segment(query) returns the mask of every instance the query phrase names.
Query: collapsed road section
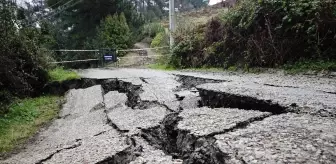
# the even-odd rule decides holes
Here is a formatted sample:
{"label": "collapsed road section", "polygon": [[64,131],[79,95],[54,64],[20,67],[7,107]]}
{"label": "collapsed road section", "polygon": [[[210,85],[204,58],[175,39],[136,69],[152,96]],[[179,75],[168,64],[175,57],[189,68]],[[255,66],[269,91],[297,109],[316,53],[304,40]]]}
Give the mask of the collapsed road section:
{"label": "collapsed road section", "polygon": [[[336,163],[336,148],[335,94],[307,88],[273,85],[272,81],[264,81],[265,85],[260,83],[236,81],[232,78],[207,78],[180,74],[176,75],[158,71],[124,70],[111,70],[110,74],[117,74],[109,79],[83,79],[72,84],[68,82],[66,88],[72,88],[66,94],[66,101],[58,119],[53,122],[47,130],[40,132],[33,143],[27,145],[25,149],[0,163],[75,163],[150,164],[200,164],[249,163]],[[57,88],[48,88],[57,92]],[[129,73],[134,71],[134,76]]]}

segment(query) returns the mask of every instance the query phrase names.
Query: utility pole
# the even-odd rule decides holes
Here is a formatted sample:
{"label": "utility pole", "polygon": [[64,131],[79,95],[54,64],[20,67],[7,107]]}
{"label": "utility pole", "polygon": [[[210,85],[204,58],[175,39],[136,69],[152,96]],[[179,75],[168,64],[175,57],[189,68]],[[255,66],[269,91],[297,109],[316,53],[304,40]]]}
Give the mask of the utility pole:
{"label": "utility pole", "polygon": [[171,46],[171,49],[174,44],[173,32],[175,32],[175,9],[174,0],[169,0],[169,21],[170,27],[169,25],[170,29],[169,27],[170,35],[170,48]]}

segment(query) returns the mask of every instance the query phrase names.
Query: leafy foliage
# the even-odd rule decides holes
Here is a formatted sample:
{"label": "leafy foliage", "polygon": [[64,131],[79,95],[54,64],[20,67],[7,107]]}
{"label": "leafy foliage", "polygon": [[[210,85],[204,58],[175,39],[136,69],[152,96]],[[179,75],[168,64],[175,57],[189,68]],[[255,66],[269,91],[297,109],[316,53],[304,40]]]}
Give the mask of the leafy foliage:
{"label": "leafy foliage", "polygon": [[164,27],[159,23],[155,22],[154,23],[150,23],[146,24],[141,28],[143,28],[142,30],[142,34],[141,34],[143,37],[147,37],[154,38],[157,34],[162,33],[166,32],[165,31]]}
{"label": "leafy foliage", "polygon": [[125,49],[128,47],[130,36],[130,31],[126,21],[126,19],[123,13],[119,14],[121,15],[114,14],[116,15],[110,16],[110,15],[105,18],[97,29],[96,45],[99,47],[108,48]]}
{"label": "leafy foliage", "polygon": [[[55,19],[49,21],[58,26],[58,31],[54,33],[57,38],[58,49],[96,49],[109,47],[112,48],[118,48],[132,45],[136,40],[140,40],[136,36],[139,34],[141,26],[146,22],[149,22],[163,16],[164,12],[163,8],[165,7],[163,0],[148,1],[146,0],[139,1],[129,0],[87,0],[79,2],[78,4],[72,5],[73,3],[66,5],[71,0],[67,0],[59,2],[54,0],[47,0],[48,6],[53,6],[53,12],[63,11],[62,5],[65,5],[66,10],[55,16]],[[125,37],[110,37],[108,41],[98,40],[96,36],[100,35],[100,39],[107,38],[107,36],[102,36],[104,32],[99,32],[99,30],[103,28],[103,22],[107,23],[105,27],[114,23],[110,22],[105,19],[112,15],[112,21],[116,20],[114,16],[120,17],[121,14],[127,25],[128,30]],[[116,23],[112,26],[122,29],[125,29],[125,23]],[[78,57],[78,56],[70,54],[68,56]],[[111,38],[115,41],[111,42]],[[116,27],[120,25],[122,27]],[[120,21],[119,17],[118,21]],[[111,47],[116,46],[118,47]]]}
{"label": "leafy foliage", "polygon": [[[313,60],[334,60],[336,57],[336,42],[334,41],[336,37],[336,3],[332,0],[242,0],[240,4],[226,13],[218,19],[214,19],[208,23],[205,31],[199,34],[205,34],[205,41],[199,41],[198,34],[193,34],[185,38],[188,40],[179,40],[177,44],[175,54],[186,59],[197,58],[200,62],[195,66],[206,65],[228,67],[235,65],[242,67],[260,66],[265,67],[276,67],[289,62],[293,62],[304,59]],[[186,51],[185,46],[180,46],[184,44],[188,44],[189,49]],[[202,51],[202,56],[196,53]],[[194,43],[200,43],[196,47]]]}
{"label": "leafy foliage", "polygon": [[152,41],[151,46],[152,47],[161,47],[170,45],[168,44],[169,42],[168,43],[169,38],[168,36],[165,32],[161,32],[157,34]]}
{"label": "leafy foliage", "polygon": [[9,1],[2,1],[2,12],[0,15],[0,43],[0,77],[1,75],[0,84],[0,90],[6,90],[10,92],[15,95],[20,96],[33,95],[38,90],[43,87],[48,80],[47,72],[45,70],[47,66],[46,56],[40,51],[39,46],[39,33],[35,30],[31,28],[26,28],[18,29],[17,26],[16,16],[14,15],[16,7],[12,5],[9,5]]}
{"label": "leafy foliage", "polygon": [[204,47],[204,34],[205,36],[204,30],[204,26],[194,26],[189,28],[189,26],[180,26],[176,31],[174,34],[176,44],[174,48],[173,49],[173,53],[170,64],[174,67],[177,68],[184,67],[182,68],[193,67],[201,67],[203,64],[204,57],[203,53]]}

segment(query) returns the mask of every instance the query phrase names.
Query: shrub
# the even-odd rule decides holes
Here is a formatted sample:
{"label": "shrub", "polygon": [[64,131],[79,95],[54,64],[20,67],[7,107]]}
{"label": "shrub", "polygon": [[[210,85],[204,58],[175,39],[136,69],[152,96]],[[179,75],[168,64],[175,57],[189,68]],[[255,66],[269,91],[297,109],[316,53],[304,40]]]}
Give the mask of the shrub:
{"label": "shrub", "polygon": [[[251,66],[262,66],[273,67],[285,64],[285,63],[295,61],[302,59],[335,59],[335,48],[336,44],[332,41],[336,33],[336,16],[333,12],[336,8],[335,3],[330,0],[294,0],[290,1],[258,0],[249,1],[245,0],[240,5],[223,16],[224,26],[225,32],[224,37],[226,52],[228,54],[237,54],[239,60],[244,58],[244,62]],[[233,46],[232,43],[240,43]]]}
{"label": "shrub", "polygon": [[154,38],[151,43],[151,46],[152,48],[157,47],[167,46],[169,45],[168,43],[169,39],[167,34],[165,32],[161,32],[157,34]]}
{"label": "shrub", "polygon": [[[301,60],[322,60],[327,61],[336,59],[336,44],[335,40],[336,32],[336,3],[332,0],[242,0],[239,4],[218,18],[213,19],[207,23],[205,30],[189,32],[175,36],[177,42],[174,54],[176,58],[180,58],[182,66],[199,66],[201,63],[206,66],[218,66],[227,68],[231,66],[248,67],[276,67]],[[190,62],[190,58],[197,58],[198,62]],[[204,39],[194,36],[204,35]]]}
{"label": "shrub", "polygon": [[6,90],[10,92],[16,96],[25,96],[34,95],[39,89],[43,88],[44,84],[48,81],[48,76],[45,67],[46,65],[44,59],[43,54],[39,53],[38,41],[38,34],[35,30],[30,28],[22,29],[18,29],[16,20],[13,7],[4,8],[2,13],[0,16],[0,58],[0,90]]}
{"label": "shrub", "polygon": [[203,51],[205,45],[204,40],[204,35],[203,26],[200,26],[194,29],[186,29],[183,31],[178,32],[180,33],[175,33],[175,38],[176,44],[174,48],[173,49],[173,54],[171,60],[172,60],[170,64],[176,68],[183,67],[181,68],[196,67],[200,67],[204,64],[204,60]]}
{"label": "shrub", "polygon": [[0,116],[1,116],[6,113],[8,112],[8,105],[13,101],[14,101],[15,98],[13,96],[9,91],[5,90],[0,90]]}
{"label": "shrub", "polygon": [[149,37],[153,38],[158,34],[162,32],[165,32],[165,28],[159,23],[149,23],[145,25],[142,28],[142,36],[145,37]]}
{"label": "shrub", "polygon": [[127,24],[126,19],[123,13],[119,15],[116,14],[112,16],[111,15],[107,16],[101,23],[98,29],[97,30],[97,34],[96,39],[94,42],[95,46],[98,47],[110,48],[119,49],[127,49],[130,41],[130,30]]}
{"label": "shrub", "polygon": [[17,22],[14,14],[15,6],[8,1],[1,1],[0,7],[2,12],[0,15],[0,77],[0,115],[6,113],[8,104],[13,101],[14,97],[20,97],[33,96],[38,94],[48,80],[48,75],[46,70],[48,66],[46,54],[39,48],[39,36],[40,34],[38,30],[33,28],[18,28],[19,22]]}

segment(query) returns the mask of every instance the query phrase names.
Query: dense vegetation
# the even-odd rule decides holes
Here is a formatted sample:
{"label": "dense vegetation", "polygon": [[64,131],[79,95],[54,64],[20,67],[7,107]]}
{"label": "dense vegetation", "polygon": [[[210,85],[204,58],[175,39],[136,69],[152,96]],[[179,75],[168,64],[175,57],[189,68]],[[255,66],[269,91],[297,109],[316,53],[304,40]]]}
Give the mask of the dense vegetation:
{"label": "dense vegetation", "polygon": [[205,67],[203,66],[228,68],[231,66],[237,66],[241,68],[258,67],[277,67],[305,60],[336,61],[336,3],[332,0],[242,0],[237,6],[217,18],[211,20],[205,25],[186,29],[182,32],[176,33],[176,39],[177,43],[171,60],[171,64],[176,67]]}
{"label": "dense vegetation", "polygon": [[[136,42],[144,39],[147,35],[141,35],[146,28],[147,24],[150,24],[168,16],[168,0],[141,0],[137,1],[131,0],[82,0],[65,0],[60,2],[55,0],[47,0],[47,6],[51,6],[54,12],[58,13],[54,17],[47,19],[50,26],[49,30],[54,39],[54,44],[50,44],[48,48],[53,49],[96,49],[105,48],[122,49],[130,47]],[[186,10],[192,8],[198,8],[207,4],[200,0],[176,0],[176,7],[182,10]],[[55,56],[65,60],[74,59],[88,58],[87,53],[80,53],[60,53]],[[89,54],[90,56],[94,56],[96,54]]]}
{"label": "dense vegetation", "polygon": [[[40,126],[54,118],[59,110],[60,97],[42,95],[42,91],[47,82],[60,81],[79,78],[78,74],[50,64],[55,61],[84,59],[97,57],[97,53],[63,53],[49,50],[68,49],[98,49],[102,48],[123,49],[131,47],[136,42],[146,37],[155,38],[152,46],[160,46],[167,43],[167,37],[164,33],[165,29],[159,24],[152,23],[169,15],[166,9],[168,5],[167,0],[98,0],[30,0],[26,2],[13,0],[0,0],[0,123],[0,155],[11,150],[18,144],[35,133]],[[186,0],[176,2],[177,8],[185,10],[192,4],[192,8],[197,8],[206,5],[202,0],[192,1]]]}
{"label": "dense vegetation", "polygon": [[[45,84],[50,80],[56,80],[49,77],[48,70],[52,69],[51,74],[61,77],[60,73],[66,73],[72,77],[76,76],[60,70],[63,69],[53,69],[53,66],[47,63],[52,61],[85,59],[88,58],[96,58],[98,54],[92,53],[51,53],[47,50],[60,49],[94,49],[105,48],[124,49],[129,47],[136,40],[134,36],[142,29],[141,27],[146,23],[162,17],[166,14],[163,9],[166,5],[163,0],[149,1],[142,1],[141,5],[131,0],[103,0],[99,1],[87,0],[64,0],[60,1],[52,0],[34,0],[18,5],[15,0],[0,0],[0,65],[0,100],[0,115],[7,112],[8,106],[15,96],[20,98],[37,96]],[[145,16],[151,13],[153,16]]]}
{"label": "dense vegetation", "polygon": [[[10,95],[22,97],[23,96],[32,96],[36,94],[36,91],[43,87],[48,80],[48,75],[46,70],[47,66],[47,58],[41,50],[39,46],[40,40],[40,31],[30,28],[19,28],[19,21],[14,13],[15,9],[15,5],[9,2],[10,1],[1,0],[0,27],[0,76],[0,96],[1,102],[7,102]],[[4,107],[2,103],[1,108]]]}

